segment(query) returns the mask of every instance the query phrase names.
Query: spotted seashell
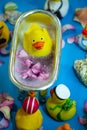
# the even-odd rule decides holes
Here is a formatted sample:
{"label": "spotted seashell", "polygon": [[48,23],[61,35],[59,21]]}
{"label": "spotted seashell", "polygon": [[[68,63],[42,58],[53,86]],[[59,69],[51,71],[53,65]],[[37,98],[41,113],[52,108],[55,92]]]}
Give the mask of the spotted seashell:
{"label": "spotted seashell", "polygon": [[74,63],[74,68],[77,74],[77,75],[81,81],[86,87],[87,85],[87,57],[86,59],[80,60],[76,60]]}

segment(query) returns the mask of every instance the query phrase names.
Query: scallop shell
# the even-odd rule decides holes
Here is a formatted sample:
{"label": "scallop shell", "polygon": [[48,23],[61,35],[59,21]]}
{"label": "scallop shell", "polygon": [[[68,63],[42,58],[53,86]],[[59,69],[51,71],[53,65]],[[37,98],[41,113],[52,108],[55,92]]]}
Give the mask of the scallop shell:
{"label": "scallop shell", "polygon": [[76,60],[74,63],[74,68],[76,72],[77,75],[81,81],[86,87],[87,85],[87,57],[86,59],[80,60]]}

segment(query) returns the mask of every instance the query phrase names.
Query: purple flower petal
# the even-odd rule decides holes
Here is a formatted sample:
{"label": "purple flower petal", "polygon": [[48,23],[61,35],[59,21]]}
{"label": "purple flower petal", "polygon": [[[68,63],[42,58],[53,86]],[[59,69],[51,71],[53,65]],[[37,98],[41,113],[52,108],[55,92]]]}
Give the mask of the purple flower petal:
{"label": "purple flower petal", "polygon": [[81,124],[83,125],[87,124],[87,118],[85,118],[79,117],[78,119]]}
{"label": "purple flower petal", "polygon": [[87,114],[87,100],[84,105],[84,110]]}

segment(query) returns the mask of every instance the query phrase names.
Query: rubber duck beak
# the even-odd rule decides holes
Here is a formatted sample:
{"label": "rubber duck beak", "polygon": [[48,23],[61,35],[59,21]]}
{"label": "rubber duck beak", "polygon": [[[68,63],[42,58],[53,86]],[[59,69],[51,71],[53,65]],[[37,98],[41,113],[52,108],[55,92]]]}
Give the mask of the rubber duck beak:
{"label": "rubber duck beak", "polygon": [[50,92],[51,97],[52,96],[54,92],[54,89],[51,89]]}
{"label": "rubber duck beak", "polygon": [[29,94],[28,95],[32,97],[36,96],[36,92],[35,91],[31,91],[27,93]]}
{"label": "rubber duck beak", "polygon": [[37,42],[31,45],[38,50],[42,49],[44,45],[44,42]]}

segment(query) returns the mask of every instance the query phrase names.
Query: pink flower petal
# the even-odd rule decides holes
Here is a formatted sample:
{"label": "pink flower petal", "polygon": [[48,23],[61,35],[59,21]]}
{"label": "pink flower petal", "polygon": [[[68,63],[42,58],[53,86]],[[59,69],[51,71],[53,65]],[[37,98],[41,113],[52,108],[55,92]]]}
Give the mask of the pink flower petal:
{"label": "pink flower petal", "polygon": [[39,130],[43,130],[43,129],[42,125],[39,129]]}
{"label": "pink flower petal", "polygon": [[62,40],[62,47],[63,49],[65,45],[65,41],[63,40]]}
{"label": "pink flower petal", "polygon": [[31,69],[30,69],[27,71],[28,77],[31,77],[32,75],[33,74]]}
{"label": "pink flower petal", "polygon": [[9,121],[4,118],[0,121],[0,129],[7,128],[9,125]]}
{"label": "pink flower petal", "polygon": [[29,56],[28,55],[24,50],[20,50],[17,55],[19,59],[20,58],[24,58]]}
{"label": "pink flower petal", "polygon": [[20,72],[20,69],[18,68],[15,69],[16,72]]}
{"label": "pink flower petal", "polygon": [[39,79],[43,79],[44,80],[48,79],[49,75],[49,73],[41,72],[39,76],[38,77]]}
{"label": "pink flower petal", "polygon": [[67,37],[67,41],[70,45],[71,44],[75,41],[75,37],[73,36],[68,38]]}
{"label": "pink flower petal", "polygon": [[27,73],[23,73],[22,76],[23,80],[24,79],[28,78],[28,74]]}
{"label": "pink flower petal", "polygon": [[6,93],[2,93],[1,95],[0,93],[0,107],[9,106],[11,109],[12,104],[13,106],[14,100],[14,99],[7,94]]}
{"label": "pink flower petal", "polygon": [[78,43],[78,36],[76,36],[74,41],[77,45]]}
{"label": "pink flower petal", "polygon": [[87,124],[87,118],[85,118],[79,117],[78,119],[81,124],[83,125]]}
{"label": "pink flower petal", "polygon": [[10,50],[7,50],[6,47],[4,47],[0,49],[0,54],[5,55],[9,55],[10,54]]}
{"label": "pink flower petal", "polygon": [[1,67],[4,63],[4,61],[0,60],[0,65]]}
{"label": "pink flower petal", "polygon": [[63,33],[68,30],[75,30],[75,27],[74,26],[70,24],[67,24],[63,26],[62,29],[62,33]]}
{"label": "pink flower petal", "polygon": [[84,105],[84,110],[87,114],[87,100]]}
{"label": "pink flower petal", "polygon": [[11,39],[13,35],[13,31],[11,30],[10,30],[10,35]]}
{"label": "pink flower petal", "polygon": [[41,65],[39,61],[37,64],[36,62],[36,64],[31,67],[33,68],[31,68],[33,73],[36,74],[38,74],[40,71]]}
{"label": "pink flower petal", "polygon": [[38,77],[37,75],[33,74],[30,76],[35,79],[39,78]]}
{"label": "pink flower petal", "polygon": [[26,59],[24,62],[25,64],[28,68],[32,65],[32,61],[30,59]]}

